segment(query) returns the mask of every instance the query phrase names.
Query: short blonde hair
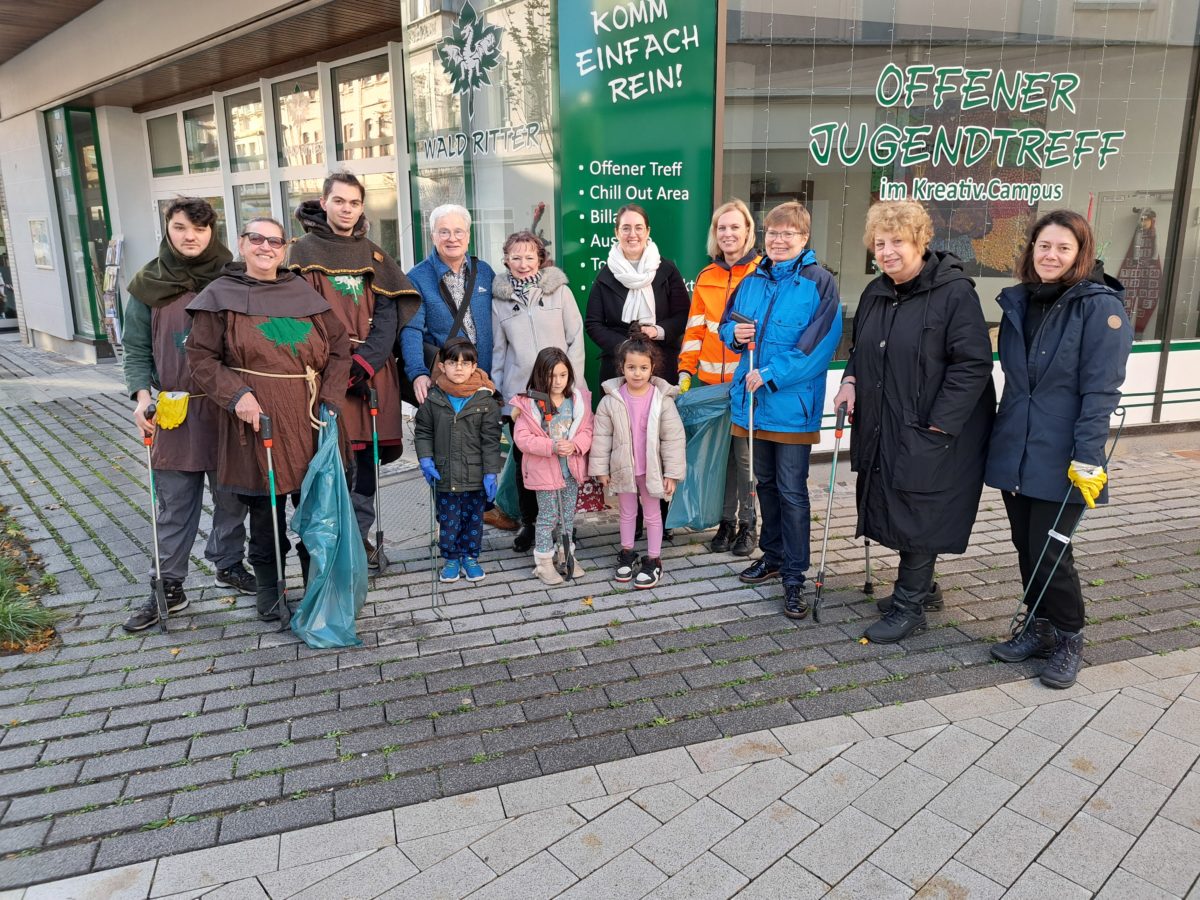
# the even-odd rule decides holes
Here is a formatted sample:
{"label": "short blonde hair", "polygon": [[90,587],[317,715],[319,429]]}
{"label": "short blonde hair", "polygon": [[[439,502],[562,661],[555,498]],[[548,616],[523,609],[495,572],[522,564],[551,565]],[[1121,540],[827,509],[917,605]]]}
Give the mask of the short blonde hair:
{"label": "short blonde hair", "polygon": [[741,199],[734,198],[719,206],[714,212],[711,221],[707,242],[707,253],[710,258],[715,258],[723,255],[718,243],[717,236],[718,220],[727,213],[732,212],[740,213],[744,221],[747,231],[745,242],[739,253],[743,258],[754,248],[756,235],[754,221],[747,206]]}
{"label": "short blonde hair", "polygon": [[810,214],[803,204],[797,201],[787,201],[775,207],[768,212],[764,220],[764,229],[774,226],[787,226],[806,235],[811,235],[811,218]]}
{"label": "short blonde hair", "polygon": [[876,233],[881,231],[897,234],[915,243],[923,255],[933,238],[933,227],[931,218],[922,204],[913,200],[901,200],[899,201],[880,201],[873,204],[868,211],[863,240],[867,251],[873,251]]}

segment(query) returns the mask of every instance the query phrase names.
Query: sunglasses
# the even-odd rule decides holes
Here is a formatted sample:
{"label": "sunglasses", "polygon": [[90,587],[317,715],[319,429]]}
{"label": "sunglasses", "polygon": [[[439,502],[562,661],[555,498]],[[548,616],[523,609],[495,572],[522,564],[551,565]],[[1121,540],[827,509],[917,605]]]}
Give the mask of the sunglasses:
{"label": "sunglasses", "polygon": [[273,249],[281,249],[286,243],[285,238],[272,236],[265,236],[256,232],[245,232],[241,236],[245,238],[254,246],[259,246],[265,243]]}

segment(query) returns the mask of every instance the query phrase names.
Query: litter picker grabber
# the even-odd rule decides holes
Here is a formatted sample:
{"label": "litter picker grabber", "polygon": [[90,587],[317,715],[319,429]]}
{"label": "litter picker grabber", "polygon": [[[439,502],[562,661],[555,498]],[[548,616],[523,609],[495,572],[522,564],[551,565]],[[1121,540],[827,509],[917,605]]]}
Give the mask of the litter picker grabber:
{"label": "litter picker grabber", "polygon": [[377,425],[378,405],[377,392],[374,387],[369,387],[368,401],[372,427],[373,458],[375,479],[374,507],[375,519],[375,527],[374,555],[378,566],[378,574],[382,575],[386,571],[389,562],[383,548],[383,533],[380,508],[380,457]]}
{"label": "litter picker grabber", "polygon": [[[575,563],[570,535],[565,532],[565,518],[561,492],[555,491],[558,503],[558,525],[556,529],[556,542],[560,546],[563,557],[565,570],[564,575],[565,580],[573,582],[574,576]],[[547,393],[530,390],[526,392],[531,400],[540,403],[543,414],[542,419],[542,425],[549,438],[549,426],[553,416],[558,411]]]}
{"label": "litter picker grabber", "polygon": [[[156,487],[152,459],[152,449],[155,435],[143,435],[143,443],[146,449],[148,482],[150,499],[150,516],[152,528],[152,536],[155,574],[152,579],[152,588],[158,612],[160,632],[167,633],[168,607],[161,572],[160,552],[157,522],[157,508]],[[144,411],[144,418],[148,421],[155,418],[157,412],[156,405],[152,403]]]}
{"label": "litter picker grabber", "polygon": [[[748,436],[749,474],[751,502],[753,503],[756,497],[756,482],[754,474],[754,396],[753,392],[747,392],[748,404]],[[738,324],[748,324],[755,327],[755,333],[746,344],[748,355],[748,373],[755,370],[754,357],[756,346],[756,322],[745,315],[735,312],[730,312],[730,320]]]}
{"label": "litter picker grabber", "polygon": [[260,414],[260,434],[265,450],[266,456],[272,527],[277,575],[277,599],[273,609],[278,612],[281,632],[289,628],[291,616],[291,611],[287,601],[287,591],[278,521],[278,499],[276,495],[276,485],[272,451],[273,439],[271,419],[265,414]]}
{"label": "litter picker grabber", "polygon": [[[1056,514],[1054,524],[1048,533],[1046,541],[1034,567],[1030,584],[1026,586],[1015,612],[1010,622],[1010,632],[1014,638],[1021,636],[1028,628],[1052,578],[1073,538],[1087,510],[1086,505],[1068,533],[1064,534],[1057,529],[1062,514],[1075,487],[1072,483],[1068,488]],[[1026,605],[1043,560],[1049,551],[1052,541],[1059,545],[1058,554],[1045,578],[1041,580],[1041,588],[1032,604]],[[1104,472],[1108,472],[1110,463],[1125,424],[1126,411],[1124,407],[1118,407],[1114,412],[1120,419],[1112,444],[1104,459]]]}
{"label": "litter picker grabber", "polygon": [[819,568],[815,580],[815,595],[813,605],[813,621],[820,623],[820,611],[826,572],[826,556],[836,479],[838,458],[847,412],[847,403],[842,403],[837,410],[835,429],[835,438],[830,477]]}
{"label": "litter picker grabber", "polygon": [[865,595],[869,596],[873,595],[874,586],[873,582],[870,553],[870,542],[869,538],[864,538],[865,566],[865,581],[862,591]]}

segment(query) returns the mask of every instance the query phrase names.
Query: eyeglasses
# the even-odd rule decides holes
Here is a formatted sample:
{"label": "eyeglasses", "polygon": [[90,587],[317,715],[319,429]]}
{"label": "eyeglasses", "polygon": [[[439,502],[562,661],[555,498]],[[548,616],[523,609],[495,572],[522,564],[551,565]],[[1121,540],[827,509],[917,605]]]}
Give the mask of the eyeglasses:
{"label": "eyeglasses", "polygon": [[783,240],[789,242],[799,236],[807,236],[806,233],[794,231],[781,231],[767,230],[764,235],[768,241]]}
{"label": "eyeglasses", "polygon": [[435,236],[440,239],[448,239],[452,237],[460,240],[468,236],[468,232],[464,229],[457,229],[453,230],[447,229],[440,229],[435,232]]}
{"label": "eyeglasses", "polygon": [[284,238],[273,236],[266,236],[256,232],[245,232],[240,236],[246,239],[254,246],[259,246],[265,243],[271,248],[277,250],[283,247],[286,242]]}
{"label": "eyeglasses", "polygon": [[449,368],[467,368],[475,366],[477,363],[464,359],[457,359],[455,360],[447,360],[443,361],[442,366]]}

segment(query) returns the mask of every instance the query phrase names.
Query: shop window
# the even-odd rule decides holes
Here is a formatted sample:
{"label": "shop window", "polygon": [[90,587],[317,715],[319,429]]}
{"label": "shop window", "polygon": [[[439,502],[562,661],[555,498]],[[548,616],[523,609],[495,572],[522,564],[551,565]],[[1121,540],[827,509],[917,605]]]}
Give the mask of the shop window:
{"label": "shop window", "polygon": [[241,234],[247,222],[258,216],[272,216],[269,187],[266,183],[254,183],[243,185],[235,185],[233,189],[236,214],[237,233]]}
{"label": "shop window", "polygon": [[[392,129],[392,97],[387,56],[380,56],[337,68],[333,72],[335,99],[335,118],[341,126],[342,139],[337,146],[337,158],[342,161],[392,155],[394,151],[394,137]],[[370,132],[366,123],[373,120],[381,127]],[[357,140],[355,134],[362,134]]]}
{"label": "shop window", "polygon": [[212,105],[184,111],[183,116],[189,171],[194,174],[218,169],[220,164],[215,113]]}
{"label": "shop window", "polygon": [[230,160],[232,172],[239,172],[260,170],[266,168],[265,141],[265,125],[261,92],[257,88],[226,97],[224,102],[228,132],[231,143],[236,143],[237,153]]}
{"label": "shop window", "polygon": [[313,73],[292,78],[276,83],[272,89],[276,114],[276,141],[278,165],[282,167],[308,165],[320,165],[324,163],[324,152],[320,95],[317,75]]}
{"label": "shop window", "polygon": [[[859,16],[794,14],[772,0],[730,0],[725,94],[723,194],[748,200],[756,216],[785,199],[805,199],[813,217],[811,247],[835,273],[849,314],[875,270],[860,241],[866,209],[883,192],[945,191],[922,196],[935,224],[933,247],[958,254],[976,283],[989,322],[998,323],[997,293],[1013,282],[1012,270],[1032,222],[1045,211],[1066,207],[1089,216],[1107,270],[1135,288],[1128,296],[1139,340],[1163,337],[1166,284],[1160,271],[1178,201],[1173,190],[1179,171],[1199,0],[1143,6],[1091,5],[1029,17],[1007,2],[973,7],[951,18],[933,1],[872,0]],[[1015,141],[1001,151],[999,141],[1009,130],[1058,136],[1058,154],[1083,151],[1076,164],[1018,151]],[[939,133],[952,142],[968,129],[990,144],[976,161],[963,152],[923,158]],[[1054,102],[1008,101],[1022,73],[1050,73],[1042,85],[1061,89]],[[893,99],[898,79],[920,73],[912,96]],[[913,135],[913,153],[906,161],[888,134]],[[980,71],[972,98],[965,102],[963,69]],[[1106,134],[1116,150],[1100,165],[1097,151]],[[950,88],[937,99],[928,87],[940,74]]]}
{"label": "shop window", "polygon": [[390,256],[396,259],[399,255],[399,243],[400,239],[397,200],[397,180],[395,174],[389,172],[360,176],[366,191],[364,211],[370,224],[369,236]]}
{"label": "shop window", "polygon": [[321,179],[301,179],[292,181],[286,181],[281,184],[281,192],[283,199],[285,215],[284,219],[285,235],[289,240],[301,236],[304,232],[295,214],[300,204],[306,201],[320,198],[323,183]]}
{"label": "shop window", "polygon": [[178,175],[183,174],[183,158],[178,129],[178,119],[176,114],[148,119],[146,123],[151,159],[152,174],[156,177]]}

